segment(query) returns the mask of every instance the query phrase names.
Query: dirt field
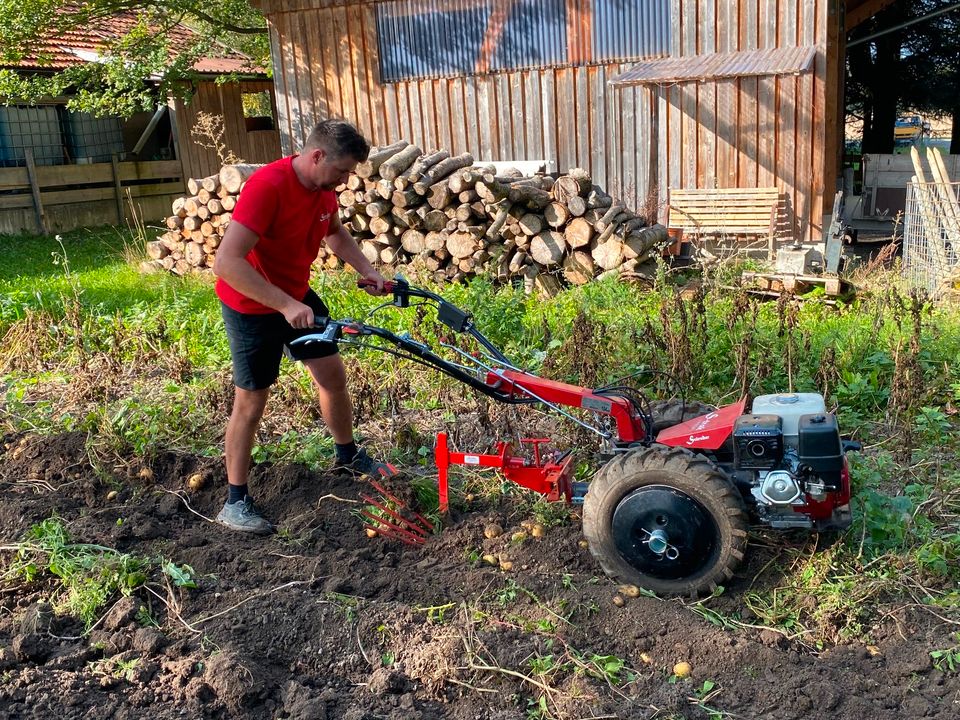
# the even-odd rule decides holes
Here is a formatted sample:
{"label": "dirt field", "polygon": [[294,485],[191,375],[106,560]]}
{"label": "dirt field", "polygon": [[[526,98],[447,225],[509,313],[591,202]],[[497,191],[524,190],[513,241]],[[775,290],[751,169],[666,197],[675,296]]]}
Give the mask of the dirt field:
{"label": "dirt field", "polygon": [[[214,516],[222,501],[224,480],[217,459],[166,455],[153,461],[154,483],[138,480],[139,462],[117,470],[124,482],[113,500],[87,463],[83,434],[51,438],[5,437],[0,462],[0,526],[7,559],[25,531],[54,512],[64,519],[74,540],[191,565],[200,587],[171,593],[158,584],[118,600],[85,638],[79,621],[58,617],[43,600],[55,586],[50,576],[30,584],[7,580],[0,593],[0,718],[180,718],[184,717],[434,719],[725,717],[792,719],[955,718],[960,716],[960,677],[933,669],[929,650],[953,645],[950,626],[917,609],[897,608],[871,633],[875,648],[858,643],[816,649],[771,630],[740,625],[727,630],[692,611],[689,603],[640,597],[615,607],[616,586],[598,573],[573,522],[549,529],[544,538],[516,544],[510,537],[524,518],[503,507],[465,513],[420,549],[367,538],[350,502],[369,486],[343,475],[317,475],[295,466],[259,467],[254,478],[258,503],[288,527],[284,535],[261,539],[238,536],[192,513],[178,496],[184,477],[199,470],[208,478],[206,488],[189,496],[190,506],[200,515]],[[708,606],[722,615],[736,616],[743,611],[742,595],[778,550],[774,543],[752,543],[749,560],[727,592]],[[510,573],[475,560],[481,554],[503,552],[515,563]],[[671,682],[672,668],[679,660],[691,663],[691,676]],[[485,540],[483,527],[499,521],[506,534]],[[143,605],[161,627],[143,626]],[[761,582],[776,583],[777,576],[766,571]]]}

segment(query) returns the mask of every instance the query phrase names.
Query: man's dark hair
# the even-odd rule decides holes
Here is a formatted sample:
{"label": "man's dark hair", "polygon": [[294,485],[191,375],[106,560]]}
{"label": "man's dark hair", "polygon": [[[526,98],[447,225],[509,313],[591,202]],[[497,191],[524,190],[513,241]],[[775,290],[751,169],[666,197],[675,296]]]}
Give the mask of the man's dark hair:
{"label": "man's dark hair", "polygon": [[346,156],[350,157],[358,162],[364,162],[368,157],[370,146],[368,142],[353,124],[341,119],[328,119],[317,124],[306,141],[305,148],[323,148],[333,160]]}

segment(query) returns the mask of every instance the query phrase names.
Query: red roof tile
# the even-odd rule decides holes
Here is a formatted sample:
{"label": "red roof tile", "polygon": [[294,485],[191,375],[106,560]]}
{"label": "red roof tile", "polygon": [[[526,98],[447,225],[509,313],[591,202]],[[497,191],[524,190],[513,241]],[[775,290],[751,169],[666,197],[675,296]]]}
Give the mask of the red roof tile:
{"label": "red roof tile", "polygon": [[[86,28],[75,28],[41,40],[19,62],[4,66],[25,70],[48,70],[57,71],[91,62],[96,62],[109,43],[125,35],[136,26],[139,17],[132,11],[122,11],[111,17],[95,20]],[[202,74],[264,74],[264,70],[254,65],[247,56],[224,47],[221,54],[204,56],[193,65],[195,71]],[[177,49],[186,47],[195,36],[194,31],[179,23],[166,33],[173,56]]]}

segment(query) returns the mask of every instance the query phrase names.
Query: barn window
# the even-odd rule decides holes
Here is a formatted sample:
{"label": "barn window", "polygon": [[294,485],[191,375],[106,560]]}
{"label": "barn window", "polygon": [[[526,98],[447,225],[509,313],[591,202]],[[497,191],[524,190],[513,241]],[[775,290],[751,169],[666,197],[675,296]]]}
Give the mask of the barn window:
{"label": "barn window", "polygon": [[248,93],[241,93],[241,100],[246,131],[267,130],[274,130],[275,128],[272,93],[267,91]]}
{"label": "barn window", "polygon": [[542,67],[616,62],[663,56],[669,53],[669,0],[398,0],[376,5],[376,14],[381,77],[383,82],[472,74]]}

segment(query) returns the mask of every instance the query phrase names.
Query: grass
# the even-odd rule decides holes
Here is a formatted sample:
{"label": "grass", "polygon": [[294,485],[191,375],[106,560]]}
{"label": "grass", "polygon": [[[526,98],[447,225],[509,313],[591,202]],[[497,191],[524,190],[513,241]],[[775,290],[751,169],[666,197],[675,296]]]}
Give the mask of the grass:
{"label": "grass", "polygon": [[[838,410],[842,431],[866,443],[867,451],[853,456],[854,527],[830,547],[779,545],[776,560],[741,597],[758,619],[812,644],[868,637],[873,622],[894,604],[913,604],[955,619],[960,605],[960,485],[956,409],[960,399],[960,311],[902,290],[892,276],[883,276],[853,302],[832,307],[816,299],[765,303],[738,292],[706,290],[684,297],[663,278],[653,292],[610,280],[570,289],[547,301],[482,280],[438,289],[451,301],[474,312],[478,326],[515,361],[555,379],[595,385],[630,375],[656,395],[682,395],[713,403],[788,389],[822,392]],[[131,258],[132,235],[110,228],[66,233],[61,240],[28,236],[6,237],[0,243],[0,384],[6,410],[0,420],[3,431],[87,432],[90,451],[108,469],[111,455],[146,455],[172,449],[217,456],[232,394],[227,346],[210,280],[139,274]],[[359,416],[363,419],[397,418],[406,439],[385,437],[402,465],[428,463],[426,444],[436,424],[465,430],[468,416],[479,415],[477,434],[492,413],[485,401],[436,373],[368,351],[345,352]],[[296,366],[285,363],[254,452],[256,462],[300,462],[320,468],[330,461],[331,443],[321,427],[308,379]],[[355,288],[351,274],[316,277],[314,285],[338,317],[363,318],[378,301]],[[428,343],[448,334],[426,313],[388,309],[376,316],[377,323],[396,331],[410,330]],[[545,526],[562,520],[562,511],[543,504],[530,509]],[[567,440],[584,440],[572,430]]]}

